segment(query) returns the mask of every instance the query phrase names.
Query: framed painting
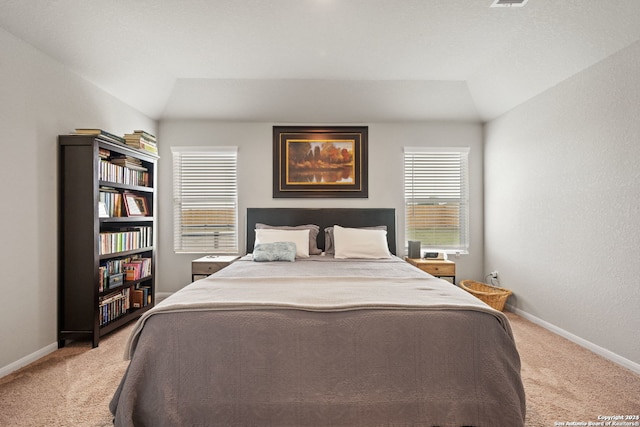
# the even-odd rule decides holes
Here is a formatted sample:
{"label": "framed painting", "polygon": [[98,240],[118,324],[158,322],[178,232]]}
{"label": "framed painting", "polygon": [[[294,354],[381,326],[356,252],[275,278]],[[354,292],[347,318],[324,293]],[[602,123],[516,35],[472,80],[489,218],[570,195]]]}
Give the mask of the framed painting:
{"label": "framed painting", "polygon": [[339,126],[325,127],[303,126],[273,126],[273,198],[282,198],[314,197],[323,198],[368,198],[368,155],[367,151],[368,137],[368,127]]}

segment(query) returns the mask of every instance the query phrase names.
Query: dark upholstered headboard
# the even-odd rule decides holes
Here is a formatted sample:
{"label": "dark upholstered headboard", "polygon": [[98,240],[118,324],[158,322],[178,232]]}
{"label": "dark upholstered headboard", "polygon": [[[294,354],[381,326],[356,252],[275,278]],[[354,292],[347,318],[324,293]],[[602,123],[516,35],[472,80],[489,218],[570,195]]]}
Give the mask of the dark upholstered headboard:
{"label": "dark upholstered headboard", "polygon": [[316,224],[321,228],[317,239],[318,247],[324,250],[324,228],[331,226],[338,225],[345,227],[366,227],[382,225],[387,226],[387,238],[390,252],[396,255],[396,225],[395,208],[364,208],[360,209],[354,208],[247,208],[246,253],[252,252],[255,239],[255,223],[262,223],[275,226],[294,226],[308,224]]}

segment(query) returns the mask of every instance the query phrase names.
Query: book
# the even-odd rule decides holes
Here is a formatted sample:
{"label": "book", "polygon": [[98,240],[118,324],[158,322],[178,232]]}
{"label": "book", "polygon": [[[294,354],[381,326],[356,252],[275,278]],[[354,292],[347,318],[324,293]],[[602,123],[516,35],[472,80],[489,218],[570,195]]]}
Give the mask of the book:
{"label": "book", "polygon": [[142,290],[144,294],[144,298],[143,305],[145,306],[152,303],[152,296],[151,287],[149,286],[142,286],[140,289]]}
{"label": "book", "polygon": [[139,135],[140,135],[145,138],[154,141],[156,141],[156,137],[153,135],[143,130],[134,130],[133,133]]}
{"label": "book", "polygon": [[106,202],[102,201],[99,201],[99,218],[105,218],[109,217],[109,215],[107,211]]}
{"label": "book", "polygon": [[99,157],[102,159],[108,159],[111,155],[110,151],[104,148],[100,147],[99,150]]}
{"label": "book", "polygon": [[108,132],[101,129],[87,128],[76,128],[74,133],[82,135],[94,135],[111,142],[116,142],[122,144],[126,143],[124,138]]}
{"label": "book", "polygon": [[138,289],[134,289],[131,293],[131,306],[134,308],[140,308],[144,306],[144,293],[142,290]]}
{"label": "book", "polygon": [[133,261],[125,264],[123,266],[126,276],[126,280],[129,281],[139,280],[142,276],[142,266],[140,262]]}
{"label": "book", "polygon": [[106,267],[102,266],[100,267],[99,268],[99,292],[100,292],[104,291],[106,279],[107,275],[108,275]]}

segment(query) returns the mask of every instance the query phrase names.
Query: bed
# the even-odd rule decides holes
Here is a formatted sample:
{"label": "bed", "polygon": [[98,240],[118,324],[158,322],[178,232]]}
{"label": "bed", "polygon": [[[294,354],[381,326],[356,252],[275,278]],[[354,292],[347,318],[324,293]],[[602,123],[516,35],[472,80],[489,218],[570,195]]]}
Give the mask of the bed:
{"label": "bed", "polygon": [[[143,315],[132,330],[125,355],[131,362],[110,404],[115,426],[385,426],[524,426],[525,400],[520,374],[520,362],[507,317],[450,283],[427,274],[396,257],[394,209],[256,209],[247,210],[247,255],[211,276],[186,286]],[[280,250],[283,242],[266,238],[300,236],[300,226],[314,225],[319,231],[307,249],[329,249],[330,254],[297,254],[293,261],[257,261],[265,251]],[[362,238],[368,247],[386,245],[387,257],[349,257],[349,250]],[[286,256],[302,246],[287,243]]]}

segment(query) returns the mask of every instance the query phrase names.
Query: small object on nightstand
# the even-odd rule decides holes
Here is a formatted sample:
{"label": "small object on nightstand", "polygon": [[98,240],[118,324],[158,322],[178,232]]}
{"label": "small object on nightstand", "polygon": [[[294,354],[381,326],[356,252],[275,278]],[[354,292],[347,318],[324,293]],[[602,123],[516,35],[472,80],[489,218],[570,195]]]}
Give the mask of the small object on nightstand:
{"label": "small object on nightstand", "polygon": [[224,256],[208,255],[192,261],[192,281],[204,278],[218,271],[234,262],[240,258],[239,256]]}
{"label": "small object on nightstand", "polygon": [[419,241],[408,241],[408,254],[409,258],[416,258],[416,259],[421,257],[421,242]]}
{"label": "small object on nightstand", "polygon": [[425,252],[423,258],[429,260],[445,260],[445,254],[441,252]]}
{"label": "small object on nightstand", "polygon": [[451,278],[454,285],[455,283],[455,262],[449,260],[425,259],[405,258],[407,262],[428,273],[436,277],[443,278]]}

